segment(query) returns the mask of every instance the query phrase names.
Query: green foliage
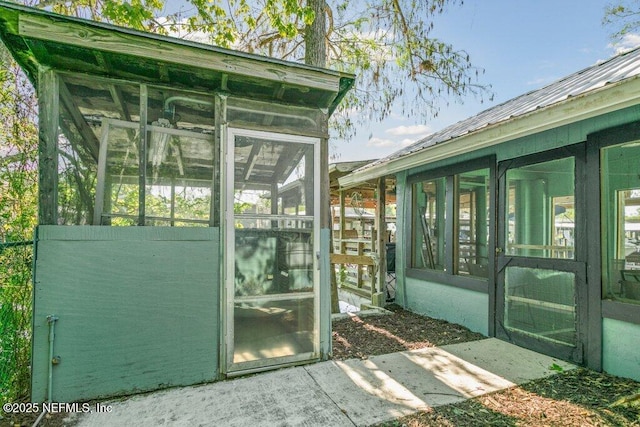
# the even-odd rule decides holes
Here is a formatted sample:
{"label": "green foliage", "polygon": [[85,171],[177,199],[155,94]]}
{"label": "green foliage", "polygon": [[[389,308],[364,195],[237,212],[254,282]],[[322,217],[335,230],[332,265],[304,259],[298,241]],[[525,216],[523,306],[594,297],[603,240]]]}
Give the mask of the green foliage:
{"label": "green foliage", "polygon": [[640,29],[640,1],[636,0],[619,0],[619,2],[610,4],[606,6],[604,16],[602,21],[603,25],[608,26],[611,30],[611,38],[616,41],[623,39],[625,35],[636,32]]}
{"label": "green foliage", "polygon": [[549,368],[549,370],[552,370],[558,372],[563,372],[564,369],[559,365],[555,363],[553,363]]}
{"label": "green foliage", "polygon": [[23,400],[29,398],[29,364],[30,354],[32,289],[31,282],[32,260],[32,245],[28,244],[32,237],[37,215],[37,172],[36,163],[37,135],[35,101],[31,87],[16,65],[11,62],[5,48],[0,48],[0,65],[3,71],[0,75],[0,158],[0,403]]}
{"label": "green foliage", "polygon": [[[343,0],[188,0],[176,11],[166,12],[170,4],[165,0],[36,0],[23,3],[59,13],[91,19],[156,33],[205,36],[215,45],[297,61],[305,59],[305,30],[317,17],[313,10],[325,10],[327,26],[323,42],[312,44],[326,50],[327,66],[342,71],[355,73],[358,77],[356,88],[347,95],[334,119],[333,126],[343,138],[351,135],[356,123],[384,119],[399,102],[404,114],[417,117],[437,115],[439,102],[458,99],[467,94],[486,95],[489,89],[477,82],[482,69],[474,68],[467,53],[431,36],[436,16],[444,12],[446,6],[463,3],[459,0],[373,0],[356,2]],[[0,54],[0,144],[0,241],[20,242],[31,239],[37,216],[37,115],[33,91],[26,79],[3,50]],[[32,252],[29,246],[5,249],[0,257],[0,401],[15,400],[27,397],[29,380],[28,365],[30,345],[31,281]],[[66,150],[62,143],[59,161],[63,165],[59,179],[60,222],[82,224],[92,219],[96,169],[82,160],[87,154]],[[119,212],[136,216],[138,200],[136,190],[124,189],[112,202]],[[185,197],[177,201],[178,209],[206,217],[208,201]],[[167,201],[150,193],[147,198],[148,207],[160,216],[167,215]],[[131,225],[136,222],[128,218],[113,218],[112,225]],[[233,207],[237,214],[249,208],[243,203]]]}
{"label": "green foliage", "polygon": [[[319,49],[326,49],[327,66],[338,70],[357,74],[356,88],[349,92],[332,119],[332,125],[340,137],[352,136],[355,125],[386,118],[394,108],[399,108],[404,115],[425,119],[437,115],[441,105],[460,100],[467,95],[492,98],[490,87],[479,82],[483,70],[474,66],[466,52],[432,36],[438,16],[449,7],[461,5],[463,0],[361,0],[357,1],[337,0],[188,0],[175,12],[167,13],[165,8],[171,4],[165,0],[103,0],[47,1],[37,1],[38,7],[49,7],[56,12],[101,20],[146,31],[190,37],[206,38],[215,45],[295,61],[304,60],[306,47],[305,30],[316,18],[314,10],[325,10],[327,24],[323,43],[311,43]],[[621,5],[611,9],[613,13],[627,12],[630,8]]]}
{"label": "green foliage", "polygon": [[2,284],[0,288],[0,403],[21,401],[29,399],[30,381],[29,371],[31,332],[31,303],[32,299],[31,282],[32,246],[22,246],[3,249],[0,243],[0,280]]}
{"label": "green foliage", "polygon": [[339,275],[339,281],[341,285],[345,285],[345,284],[347,280],[347,270],[344,264],[340,264]]}

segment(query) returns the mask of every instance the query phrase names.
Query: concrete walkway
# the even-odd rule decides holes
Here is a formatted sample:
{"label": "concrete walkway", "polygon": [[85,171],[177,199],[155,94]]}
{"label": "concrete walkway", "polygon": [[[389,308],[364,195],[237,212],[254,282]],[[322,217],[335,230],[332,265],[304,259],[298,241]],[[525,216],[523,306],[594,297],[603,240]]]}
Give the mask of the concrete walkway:
{"label": "concrete walkway", "polygon": [[404,416],[419,410],[460,401],[556,373],[549,368],[555,363],[566,370],[574,368],[571,364],[518,347],[493,338],[478,341],[371,357],[365,360],[330,361],[279,370],[237,379],[199,386],[178,388],[132,397],[126,400],[103,403],[112,406],[112,412],[105,414],[90,413],[78,416],[79,426],[214,426],[366,426]]}

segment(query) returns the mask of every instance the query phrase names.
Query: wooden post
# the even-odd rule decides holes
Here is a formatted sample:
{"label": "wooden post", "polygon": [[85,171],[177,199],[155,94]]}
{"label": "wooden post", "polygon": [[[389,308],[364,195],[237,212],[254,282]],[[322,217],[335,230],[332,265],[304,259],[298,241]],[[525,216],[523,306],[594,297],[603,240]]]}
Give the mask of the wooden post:
{"label": "wooden post", "polygon": [[210,218],[209,227],[220,227],[222,222],[221,216],[221,212],[225,212],[225,207],[220,205],[224,199],[221,195],[222,184],[223,180],[221,176],[222,164],[225,160],[221,155],[222,151],[222,145],[227,143],[223,139],[222,128],[226,121],[226,112],[227,96],[223,94],[217,93],[214,102],[214,114],[215,130],[213,148],[213,168],[211,192]]}
{"label": "wooden post", "polygon": [[[356,284],[358,288],[362,288],[363,282],[363,276],[362,272],[363,268],[360,264],[357,267],[357,272],[356,276],[357,280]],[[357,244],[357,255],[361,257],[364,253],[364,243],[362,240],[363,236],[359,236],[359,238]]]}
{"label": "wooden post", "polygon": [[386,261],[386,212],[386,178],[383,176],[378,179],[376,209],[376,219],[377,237],[376,248],[378,252],[378,256],[379,264],[377,274],[378,289],[381,293],[385,291],[387,266]]}
{"label": "wooden post", "polygon": [[138,151],[139,159],[139,176],[138,183],[139,187],[138,210],[138,226],[145,226],[146,182],[147,160],[147,131],[148,109],[147,103],[148,95],[148,87],[144,84],[140,86],[140,134]]}
{"label": "wooden post", "polygon": [[53,70],[45,69],[39,72],[38,92],[39,108],[39,143],[38,147],[39,163],[39,201],[38,224],[43,225],[57,225],[58,193],[58,161],[57,150],[59,110],[59,83],[57,74]]}

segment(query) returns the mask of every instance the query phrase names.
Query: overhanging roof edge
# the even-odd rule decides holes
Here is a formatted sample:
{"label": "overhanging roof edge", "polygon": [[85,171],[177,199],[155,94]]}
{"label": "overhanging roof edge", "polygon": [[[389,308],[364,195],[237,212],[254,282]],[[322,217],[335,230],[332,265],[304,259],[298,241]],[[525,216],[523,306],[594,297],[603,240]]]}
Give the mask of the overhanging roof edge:
{"label": "overhanging roof edge", "polygon": [[[0,10],[10,11],[16,14],[18,18],[17,28],[10,24],[6,24],[7,32],[23,38],[54,40],[59,43],[85,47],[89,46],[97,51],[106,50],[113,52],[144,57],[140,52],[145,52],[144,47],[137,52],[129,46],[123,47],[117,44],[102,43],[100,38],[91,39],[91,34],[85,34],[86,40],[80,35],[67,33],[63,31],[53,32],[48,30],[64,24],[78,26],[104,33],[106,32],[146,42],[148,51],[161,46],[172,46],[176,50],[187,52],[196,49],[199,56],[186,65],[196,68],[210,68],[225,73],[256,77],[250,67],[218,61],[223,66],[218,69],[213,66],[212,61],[203,61],[201,56],[203,51],[236,59],[240,61],[249,61],[253,64],[261,64],[262,72],[258,77],[268,80],[289,85],[312,87],[335,93],[334,99],[326,106],[332,112],[353,84],[356,76],[344,72],[238,51],[157,34],[139,31],[110,24],[57,14],[51,12],[4,1],[0,1]],[[156,52],[155,57],[147,56],[152,59],[171,62],[177,61],[170,52]],[[289,69],[291,73],[301,73],[305,78],[292,77],[279,70]]]}
{"label": "overhanging roof edge", "polygon": [[[419,166],[435,162],[444,158],[498,144],[544,131],[556,127],[572,123],[631,106],[640,102],[640,76],[634,76],[629,78],[562,101],[534,111],[479,129],[475,131],[431,146],[407,155],[371,166],[360,171],[355,171],[338,179],[340,187],[349,188],[379,177],[393,174]],[[581,109],[580,104],[585,105]]]}

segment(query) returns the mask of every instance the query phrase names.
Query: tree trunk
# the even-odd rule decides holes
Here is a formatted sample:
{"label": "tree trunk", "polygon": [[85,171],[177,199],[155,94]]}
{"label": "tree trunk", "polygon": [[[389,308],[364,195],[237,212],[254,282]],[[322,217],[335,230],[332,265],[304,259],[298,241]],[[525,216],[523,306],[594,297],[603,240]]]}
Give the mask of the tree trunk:
{"label": "tree trunk", "polygon": [[[306,26],[304,39],[305,43],[305,64],[321,67],[326,67],[326,18],[325,11],[326,5],[325,0],[307,0],[307,5],[313,9],[315,15],[315,19],[311,24]],[[339,313],[339,305],[337,283],[334,265],[330,264],[331,308],[332,313]],[[331,224],[329,228],[330,234],[330,253],[333,253],[333,225]],[[324,206],[323,208],[329,210],[331,206]]]}
{"label": "tree trunk", "polygon": [[305,43],[305,64],[321,67],[326,67],[326,18],[325,9],[326,5],[325,0],[307,0],[307,5],[312,8],[315,14],[315,18],[312,24],[306,26],[304,39]]}

